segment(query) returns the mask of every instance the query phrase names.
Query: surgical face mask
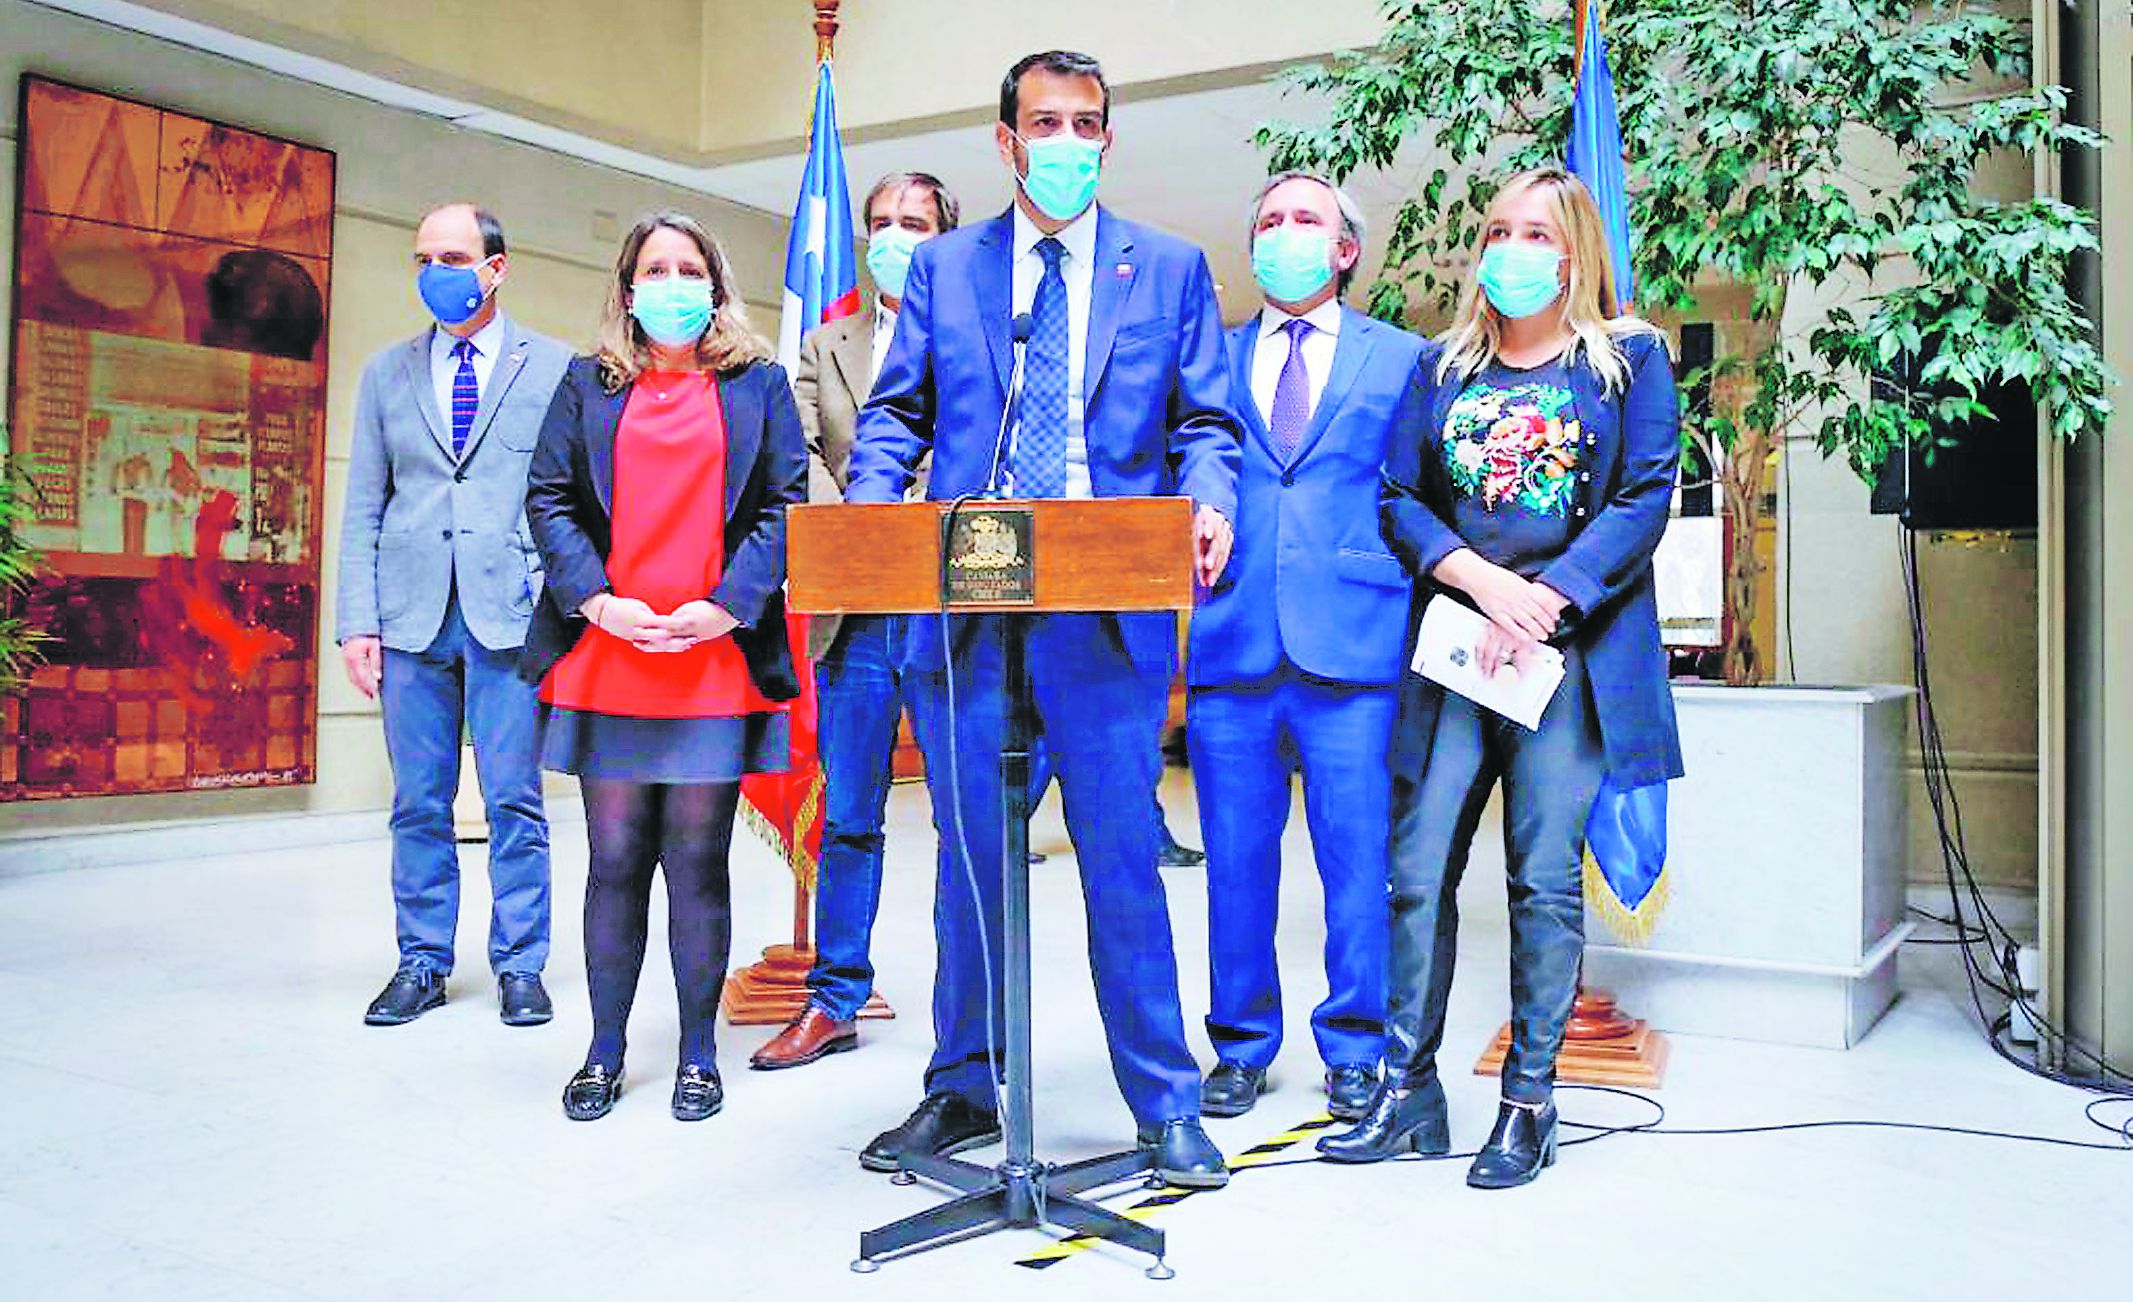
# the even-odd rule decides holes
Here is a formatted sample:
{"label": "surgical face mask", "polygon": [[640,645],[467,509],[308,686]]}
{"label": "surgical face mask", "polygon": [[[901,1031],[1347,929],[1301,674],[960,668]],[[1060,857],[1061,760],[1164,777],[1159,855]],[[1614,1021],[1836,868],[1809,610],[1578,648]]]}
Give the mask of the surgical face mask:
{"label": "surgical face mask", "polygon": [[681,347],[695,343],[709,328],[716,311],[709,279],[677,276],[668,276],[635,282],[629,311],[652,341],[667,347]]}
{"label": "surgical face mask", "polygon": [[437,321],[446,325],[456,325],[467,321],[479,311],[486,297],[478,272],[479,264],[457,266],[431,260],[422,266],[417,275],[416,286],[421,299]]}
{"label": "surgical face mask", "polygon": [[866,255],[866,264],[879,293],[901,300],[910,262],[914,249],[927,237],[894,225],[875,230],[869,239]]}
{"label": "surgical face mask", "polygon": [[1027,171],[1020,179],[1023,190],[1042,213],[1054,221],[1070,221],[1086,211],[1093,200],[1098,182],[1104,143],[1064,132],[1030,141],[1015,136],[1025,146]]}
{"label": "surgical face mask", "polygon": [[1563,255],[1555,249],[1536,245],[1502,243],[1490,246],[1484,251],[1478,274],[1479,283],[1491,306],[1502,316],[1515,319],[1532,316],[1551,305],[1561,292],[1560,271]]}
{"label": "surgical face mask", "polygon": [[1252,245],[1252,265],[1254,277],[1270,299],[1284,303],[1300,303],[1314,296],[1333,279],[1332,256],[1333,243],[1330,232],[1323,227],[1284,223],[1257,232]]}

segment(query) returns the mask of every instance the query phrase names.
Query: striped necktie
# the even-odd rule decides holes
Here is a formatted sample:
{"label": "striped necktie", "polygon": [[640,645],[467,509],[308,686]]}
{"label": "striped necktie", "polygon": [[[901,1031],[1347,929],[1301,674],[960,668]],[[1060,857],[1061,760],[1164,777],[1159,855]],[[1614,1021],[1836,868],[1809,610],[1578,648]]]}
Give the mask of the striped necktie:
{"label": "striped necktie", "polygon": [[479,392],[473,361],[476,350],[469,339],[459,339],[454,346],[451,354],[459,360],[453,381],[451,405],[452,449],[455,459],[463,456],[479,405]]}

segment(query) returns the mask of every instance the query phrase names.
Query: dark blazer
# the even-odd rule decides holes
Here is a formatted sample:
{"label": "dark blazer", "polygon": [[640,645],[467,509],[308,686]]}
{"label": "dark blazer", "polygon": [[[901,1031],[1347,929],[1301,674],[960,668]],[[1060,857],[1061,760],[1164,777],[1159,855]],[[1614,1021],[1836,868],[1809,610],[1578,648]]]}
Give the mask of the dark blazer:
{"label": "dark blazer", "polygon": [[[727,437],[722,578],[707,598],[741,621],[732,635],[743,652],[756,689],[771,700],[791,700],[800,693],[788,642],[782,587],[785,575],[785,508],[807,498],[807,457],[800,421],[784,371],[772,362],[756,362],[717,377]],[[588,598],[610,587],[603,562],[611,549],[615,437],[630,389],[610,393],[603,387],[595,358],[573,358],[551,403],[534,452],[528,480],[527,519],[548,577],[544,597],[533,617],[518,670],[523,678],[538,683],[590,626],[578,612]]]}
{"label": "dark blazer", "polygon": [[[1211,273],[1201,251],[1169,235],[1120,219],[1099,206],[1084,376],[1084,429],[1093,491],[1097,496],[1183,494],[1234,519],[1239,432],[1231,401],[1228,364]],[[914,253],[895,336],[858,423],[846,500],[877,503],[899,501],[925,456],[933,457],[927,496],[936,502],[983,490],[990,469],[1011,369],[1013,219],[1006,214],[922,242]],[[1115,615],[1128,656],[1141,668],[1168,673],[1176,664],[1176,620],[1167,613]],[[939,616],[915,618],[907,661],[920,670],[938,669],[946,660]]]}
{"label": "dark blazer", "polygon": [[[1631,336],[1620,344],[1630,375],[1625,389],[1606,395],[1600,378],[1583,363],[1568,368],[1575,409],[1585,438],[1572,540],[1561,556],[1534,577],[1569,600],[1556,640],[1584,650],[1611,781],[1625,790],[1682,775],[1683,767],[1658,623],[1651,557],[1667,525],[1679,458],[1679,415],[1674,378],[1664,348],[1654,336]],[[1379,506],[1386,541],[1418,580],[1409,629],[1410,647],[1424,602],[1443,587],[1426,577],[1444,557],[1465,544],[1452,526],[1454,491],[1441,454],[1441,430],[1464,383],[1456,377],[1436,378],[1439,349],[1433,344],[1422,362],[1431,384],[1426,419],[1412,435],[1396,442],[1388,457]],[[1393,741],[1394,772],[1414,777],[1421,771],[1441,689],[1409,673],[1403,685],[1401,724]]]}
{"label": "dark blazer", "polygon": [[1252,372],[1262,324],[1258,313],[1229,332],[1232,392],[1244,429],[1234,549],[1224,574],[1192,619],[1187,670],[1192,686],[1214,686],[1258,679],[1279,669],[1284,656],[1309,675],[1342,683],[1390,686],[1403,675],[1402,643],[1411,594],[1409,574],[1384,547],[1375,515],[1381,468],[1390,445],[1412,437],[1422,418],[1427,379],[1419,367],[1424,343],[1408,332],[1343,307],[1326,384],[1292,458],[1284,459],[1252,392]]}

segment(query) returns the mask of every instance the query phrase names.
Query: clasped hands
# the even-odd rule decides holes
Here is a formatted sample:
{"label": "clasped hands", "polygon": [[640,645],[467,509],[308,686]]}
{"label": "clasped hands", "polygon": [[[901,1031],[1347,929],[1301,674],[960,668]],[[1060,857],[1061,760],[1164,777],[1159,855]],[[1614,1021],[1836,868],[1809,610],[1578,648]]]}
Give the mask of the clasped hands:
{"label": "clasped hands", "polygon": [[595,626],[645,652],[662,653],[681,652],[730,633],[739,623],[730,613],[705,598],[687,601],[670,613],[661,614],[640,599],[602,592],[589,599],[580,610]]}
{"label": "clasped hands", "polygon": [[1436,578],[1469,594],[1489,622],[1474,650],[1482,671],[1492,675],[1508,664],[1522,675],[1531,651],[1554,635],[1569,600],[1544,583],[1528,579],[1482,558],[1479,554],[1463,547],[1447,556],[1434,570]]}

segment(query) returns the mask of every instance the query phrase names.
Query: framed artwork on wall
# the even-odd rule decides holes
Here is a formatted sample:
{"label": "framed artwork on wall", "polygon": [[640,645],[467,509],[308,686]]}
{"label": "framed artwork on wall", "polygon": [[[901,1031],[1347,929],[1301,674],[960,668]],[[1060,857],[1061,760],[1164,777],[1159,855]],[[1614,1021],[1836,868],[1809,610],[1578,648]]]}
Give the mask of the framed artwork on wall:
{"label": "framed artwork on wall", "polygon": [[332,152],[30,74],[22,78],[8,422],[8,471],[24,483],[34,512],[26,536],[44,552],[48,571],[27,596],[29,618],[53,636],[26,692],[0,706],[0,801],[295,784],[315,781],[324,432],[335,160]]}

